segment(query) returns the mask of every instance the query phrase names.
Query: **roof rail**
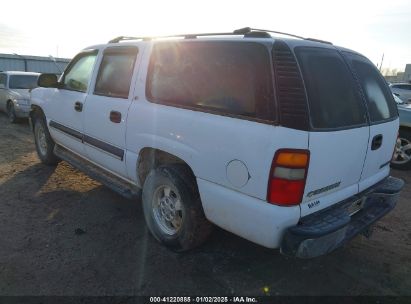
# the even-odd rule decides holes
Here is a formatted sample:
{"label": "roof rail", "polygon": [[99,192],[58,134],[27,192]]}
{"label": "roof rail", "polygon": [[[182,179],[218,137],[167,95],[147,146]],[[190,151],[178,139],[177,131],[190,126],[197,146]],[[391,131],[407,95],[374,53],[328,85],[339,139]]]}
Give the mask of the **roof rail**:
{"label": "roof rail", "polygon": [[133,40],[142,40],[146,41],[154,39],[165,38],[182,37],[185,39],[194,39],[198,37],[211,36],[225,36],[242,35],[246,37],[262,37],[268,38],[267,33],[273,33],[292,37],[305,40],[323,43],[330,44],[332,45],[332,43],[327,41],[311,38],[307,38],[300,36],[283,32],[270,30],[258,29],[247,27],[243,27],[245,28],[238,29],[231,32],[209,33],[185,34],[173,35],[148,37],[143,37],[121,36],[117,37],[109,41],[108,43],[118,43],[122,41]]}

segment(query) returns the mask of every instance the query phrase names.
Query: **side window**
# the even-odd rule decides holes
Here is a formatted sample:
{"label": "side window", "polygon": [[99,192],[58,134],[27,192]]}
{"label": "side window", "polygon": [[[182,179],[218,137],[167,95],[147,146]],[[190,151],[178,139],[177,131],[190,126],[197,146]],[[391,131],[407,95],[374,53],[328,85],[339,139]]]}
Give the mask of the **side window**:
{"label": "side window", "polygon": [[0,74],[0,88],[6,88],[6,82],[7,78],[6,74]]}
{"label": "side window", "polygon": [[228,42],[220,43],[206,42],[163,42],[155,45],[152,54],[147,80],[146,94],[148,99],[153,102],[201,110],[268,120],[274,118],[274,113],[270,111],[270,105],[273,101],[271,66],[268,49],[262,44],[247,42],[236,43]]}
{"label": "side window", "polygon": [[394,101],[391,93],[383,78],[376,68],[370,63],[362,59],[356,59],[356,56],[352,62],[353,67],[358,77],[367,101],[369,114],[370,116],[371,122],[377,122],[393,118],[397,115],[396,105]]}
{"label": "side window", "polygon": [[76,91],[85,92],[87,91],[88,86],[92,73],[97,54],[97,51],[95,51],[77,55],[73,62],[65,73],[63,77],[63,88],[68,90],[72,90]]}
{"label": "side window", "polygon": [[96,81],[94,93],[95,95],[99,95],[122,98],[128,98],[133,71],[138,49],[134,47],[120,47],[115,48],[110,48],[105,50]]}

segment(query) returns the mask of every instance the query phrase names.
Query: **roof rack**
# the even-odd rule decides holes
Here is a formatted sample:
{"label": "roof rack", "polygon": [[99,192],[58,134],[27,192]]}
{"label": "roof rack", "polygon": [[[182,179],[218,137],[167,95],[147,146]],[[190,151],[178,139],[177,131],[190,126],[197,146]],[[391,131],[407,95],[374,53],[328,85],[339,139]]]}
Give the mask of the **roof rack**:
{"label": "roof rack", "polygon": [[194,39],[198,37],[211,36],[225,36],[242,35],[245,37],[250,37],[269,38],[272,36],[267,33],[273,33],[292,37],[305,40],[317,42],[324,43],[332,45],[332,43],[327,41],[311,38],[305,38],[301,36],[296,35],[278,31],[259,29],[252,28],[248,27],[243,27],[245,28],[238,29],[231,32],[209,33],[186,34],[172,35],[162,36],[148,37],[150,36],[144,37],[120,36],[113,39],[107,43],[118,43],[122,41],[135,40],[139,40],[148,41],[154,39],[181,37],[185,39]]}

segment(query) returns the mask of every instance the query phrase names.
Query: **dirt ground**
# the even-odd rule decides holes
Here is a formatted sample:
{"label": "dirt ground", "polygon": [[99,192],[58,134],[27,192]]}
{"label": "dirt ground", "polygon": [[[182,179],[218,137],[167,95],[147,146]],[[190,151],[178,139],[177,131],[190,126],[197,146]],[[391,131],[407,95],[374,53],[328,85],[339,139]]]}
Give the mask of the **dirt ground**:
{"label": "dirt ground", "polygon": [[406,185],[396,209],[379,222],[371,239],[359,236],[346,246],[327,256],[309,260],[301,260],[282,256],[278,251],[266,249],[217,228],[208,242],[200,248],[186,254],[176,254],[158,244],[149,234],[145,226],[140,202],[125,199],[63,162],[54,168],[41,165],[36,155],[32,135],[26,122],[10,125],[5,116],[0,114],[0,295],[250,295],[411,295],[411,172],[392,171],[393,175],[405,179]]}

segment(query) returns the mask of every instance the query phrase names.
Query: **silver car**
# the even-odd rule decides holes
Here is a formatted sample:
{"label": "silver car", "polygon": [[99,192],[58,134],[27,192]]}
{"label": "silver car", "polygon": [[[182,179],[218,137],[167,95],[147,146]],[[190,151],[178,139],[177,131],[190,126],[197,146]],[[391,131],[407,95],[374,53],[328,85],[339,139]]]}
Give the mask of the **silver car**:
{"label": "silver car", "polygon": [[397,169],[406,170],[411,169],[411,104],[405,102],[395,95],[394,96],[394,100],[396,101],[400,119],[400,125],[399,134],[395,148],[391,165],[392,167]]}
{"label": "silver car", "polygon": [[20,118],[27,118],[30,110],[30,100],[29,91],[37,86],[37,80],[40,73],[26,72],[8,71],[6,72],[0,72],[0,111],[6,112],[11,123],[15,123]]}
{"label": "silver car", "polygon": [[401,99],[402,101],[407,102],[411,102],[411,84],[409,83],[393,83],[395,84],[390,84],[390,87],[393,94]]}

